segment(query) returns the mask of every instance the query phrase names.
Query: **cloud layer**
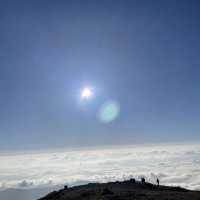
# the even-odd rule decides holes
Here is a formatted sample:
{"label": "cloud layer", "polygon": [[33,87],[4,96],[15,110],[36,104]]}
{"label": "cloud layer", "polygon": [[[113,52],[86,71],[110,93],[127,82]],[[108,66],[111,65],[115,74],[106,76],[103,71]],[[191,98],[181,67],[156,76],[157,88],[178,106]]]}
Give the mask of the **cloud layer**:
{"label": "cloud layer", "polygon": [[12,187],[38,187],[62,184],[74,185],[89,182],[103,182],[128,179],[134,177],[139,179],[141,176],[145,176],[147,180],[154,183],[156,178],[159,177],[161,184],[172,185],[177,185],[191,189],[196,189],[200,190],[200,145],[196,144],[180,144],[178,145],[159,145],[115,147],[105,148],[71,150],[49,151],[50,152],[10,155],[1,155],[0,158],[1,162],[0,167],[0,185],[1,189]]}

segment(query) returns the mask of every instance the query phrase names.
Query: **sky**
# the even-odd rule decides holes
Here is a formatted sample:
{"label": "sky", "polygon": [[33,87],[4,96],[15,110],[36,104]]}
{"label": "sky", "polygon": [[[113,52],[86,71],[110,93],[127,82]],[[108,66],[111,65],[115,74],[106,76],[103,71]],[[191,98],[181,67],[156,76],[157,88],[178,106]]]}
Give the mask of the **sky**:
{"label": "sky", "polygon": [[[199,123],[200,115],[200,85],[199,81],[200,71],[200,41],[199,37],[200,33],[200,4],[198,0],[180,0],[158,1],[141,0],[136,1],[122,0],[80,1],[76,0],[50,1],[2,1],[0,8],[0,151],[20,151],[45,149],[98,146],[107,145],[120,145],[146,143],[165,143],[196,141],[200,139],[200,127]],[[117,109],[116,116],[109,122],[102,121],[100,116],[105,106],[111,102]],[[80,90],[86,86],[93,88],[94,97],[86,101],[80,98]]]}

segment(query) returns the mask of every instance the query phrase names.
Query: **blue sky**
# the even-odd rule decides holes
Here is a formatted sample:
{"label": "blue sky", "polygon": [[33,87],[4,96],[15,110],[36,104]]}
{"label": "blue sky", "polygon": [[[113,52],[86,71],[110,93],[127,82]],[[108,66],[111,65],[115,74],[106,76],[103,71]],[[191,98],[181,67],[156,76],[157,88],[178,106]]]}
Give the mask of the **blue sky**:
{"label": "blue sky", "polygon": [[[17,150],[106,145],[186,141],[199,140],[200,98],[199,88],[200,62],[199,54],[200,48],[200,16],[199,12],[200,6],[198,0],[184,1],[149,1],[145,0],[139,1],[78,1],[11,1],[2,3],[0,9],[0,127],[0,150]],[[110,123],[102,123],[97,116],[102,105],[111,100],[117,102],[120,107],[120,112],[117,118]],[[78,97],[80,90],[85,84],[95,88],[95,97],[88,102],[80,103]]]}

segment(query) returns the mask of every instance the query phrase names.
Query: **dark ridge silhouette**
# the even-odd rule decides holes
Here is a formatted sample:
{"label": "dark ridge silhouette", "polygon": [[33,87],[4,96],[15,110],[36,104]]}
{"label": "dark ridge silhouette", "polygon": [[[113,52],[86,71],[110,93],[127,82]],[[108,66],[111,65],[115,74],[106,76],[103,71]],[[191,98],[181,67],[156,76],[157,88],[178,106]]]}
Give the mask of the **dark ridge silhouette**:
{"label": "dark ridge silhouette", "polygon": [[200,200],[200,191],[193,191],[189,190],[179,187],[172,187],[168,186],[156,185],[143,181],[139,182],[134,179],[129,179],[131,180],[121,182],[117,181],[116,182],[102,183],[90,183],[85,185],[77,186],[69,188],[66,186],[62,189],[58,191],[54,191],[50,193],[44,197],[38,200]]}

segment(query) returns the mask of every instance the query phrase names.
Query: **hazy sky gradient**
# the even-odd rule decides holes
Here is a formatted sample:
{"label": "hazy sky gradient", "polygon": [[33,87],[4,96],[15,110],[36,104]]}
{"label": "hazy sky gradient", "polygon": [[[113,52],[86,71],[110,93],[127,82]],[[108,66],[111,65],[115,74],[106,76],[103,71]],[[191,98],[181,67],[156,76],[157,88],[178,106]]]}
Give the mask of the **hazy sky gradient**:
{"label": "hazy sky gradient", "polygon": [[[200,4],[198,0],[140,1],[117,0],[83,1],[52,1],[5,1],[1,3],[0,10],[0,150],[51,148],[63,147],[114,144],[124,144],[166,142],[200,140],[200,109],[199,105],[200,99],[200,59],[199,55],[200,49]],[[100,106],[109,100],[115,100],[120,106],[120,114],[116,120],[108,124],[101,123],[97,117]],[[79,90],[87,83],[95,88],[96,94],[94,99],[87,103],[80,103],[78,99]]]}

